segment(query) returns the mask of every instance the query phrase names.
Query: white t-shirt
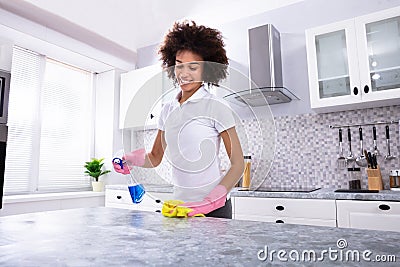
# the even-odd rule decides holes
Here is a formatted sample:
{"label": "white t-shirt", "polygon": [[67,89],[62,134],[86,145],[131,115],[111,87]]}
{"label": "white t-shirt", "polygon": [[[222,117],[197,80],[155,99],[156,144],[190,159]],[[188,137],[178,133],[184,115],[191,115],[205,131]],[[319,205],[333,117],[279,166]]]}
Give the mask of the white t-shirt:
{"label": "white t-shirt", "polygon": [[181,96],[181,91],[174,100],[164,105],[158,124],[158,128],[165,132],[165,139],[167,146],[164,156],[172,166],[172,179],[174,186],[174,198],[184,201],[201,201],[223,178],[220,169],[220,160],[218,156],[221,138],[220,133],[235,126],[235,119],[231,110],[227,102],[208,92],[206,88],[202,86],[187,100],[183,104],[178,103]]}

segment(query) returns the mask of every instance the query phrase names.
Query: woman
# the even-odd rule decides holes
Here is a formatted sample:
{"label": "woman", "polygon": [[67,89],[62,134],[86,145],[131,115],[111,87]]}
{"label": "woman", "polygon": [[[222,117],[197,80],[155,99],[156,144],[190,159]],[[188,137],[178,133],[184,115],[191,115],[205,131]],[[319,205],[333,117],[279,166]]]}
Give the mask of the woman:
{"label": "woman", "polygon": [[[159,166],[165,154],[172,165],[175,198],[186,202],[182,205],[194,210],[187,215],[192,216],[200,213],[213,217],[232,218],[231,202],[227,198],[228,193],[240,179],[244,168],[243,155],[239,139],[235,129],[235,119],[228,105],[207,90],[207,85],[216,85],[225,78],[228,61],[220,31],[203,26],[199,26],[192,22],[175,23],[165,38],[159,50],[164,67],[168,71],[168,76],[178,84],[181,90],[174,100],[164,105],[158,125],[158,132],[151,151],[147,154],[143,148],[124,155],[124,160],[129,162],[133,166],[148,168]],[[231,164],[230,168],[225,175],[220,174],[218,153],[221,138],[223,142]],[[130,170],[122,169],[118,164],[114,164],[114,168],[117,172],[128,174]]]}

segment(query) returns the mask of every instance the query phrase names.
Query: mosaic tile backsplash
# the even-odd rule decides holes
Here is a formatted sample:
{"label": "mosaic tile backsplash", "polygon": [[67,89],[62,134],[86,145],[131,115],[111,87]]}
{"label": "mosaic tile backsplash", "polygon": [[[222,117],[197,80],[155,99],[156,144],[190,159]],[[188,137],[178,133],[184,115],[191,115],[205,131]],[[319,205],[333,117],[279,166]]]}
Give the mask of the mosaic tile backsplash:
{"label": "mosaic tile backsplash", "polygon": [[[394,106],[320,114],[305,114],[293,116],[284,116],[275,118],[273,122],[266,120],[241,121],[237,127],[242,146],[245,154],[252,154],[252,187],[263,186],[282,187],[310,187],[333,188],[348,188],[348,177],[346,168],[342,169],[338,168],[337,161],[339,153],[338,129],[332,129],[328,125],[356,125],[383,121],[387,122],[392,121],[400,122],[400,105]],[[389,171],[393,169],[400,169],[400,146],[399,123],[389,124],[390,130],[390,144],[391,154],[397,156],[394,160],[387,161],[383,158],[387,153],[387,149],[385,133],[385,124],[376,125],[377,131],[377,146],[382,156],[378,157],[378,163],[381,168],[385,189],[389,189]],[[160,184],[170,184],[169,180],[171,169],[167,161],[163,161],[156,169],[142,169],[138,168],[134,175],[137,180],[143,183]],[[157,130],[135,131],[137,143],[134,147],[146,147],[146,150],[150,150],[157,132]],[[352,149],[355,156],[360,156],[359,126],[350,127],[352,136]],[[372,126],[363,126],[363,141],[364,149],[373,150]],[[229,170],[229,160],[221,143],[221,170]],[[348,156],[349,148],[347,137],[347,128],[343,128],[343,140],[344,156]],[[362,174],[362,188],[367,188],[367,177],[365,168],[361,168]],[[271,130],[275,128],[275,136]]]}

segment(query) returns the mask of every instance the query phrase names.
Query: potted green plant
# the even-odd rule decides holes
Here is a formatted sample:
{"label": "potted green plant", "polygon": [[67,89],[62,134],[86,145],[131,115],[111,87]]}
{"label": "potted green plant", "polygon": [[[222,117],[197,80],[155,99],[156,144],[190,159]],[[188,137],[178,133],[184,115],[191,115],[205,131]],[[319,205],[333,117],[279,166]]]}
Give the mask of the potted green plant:
{"label": "potted green plant", "polygon": [[92,158],[92,160],[85,163],[84,167],[86,168],[85,174],[86,174],[93,178],[92,183],[92,185],[93,191],[100,192],[98,191],[103,191],[104,185],[102,181],[99,181],[99,177],[112,171],[108,170],[103,170],[103,165],[105,164],[101,162],[105,159],[103,158],[98,159],[96,158]]}

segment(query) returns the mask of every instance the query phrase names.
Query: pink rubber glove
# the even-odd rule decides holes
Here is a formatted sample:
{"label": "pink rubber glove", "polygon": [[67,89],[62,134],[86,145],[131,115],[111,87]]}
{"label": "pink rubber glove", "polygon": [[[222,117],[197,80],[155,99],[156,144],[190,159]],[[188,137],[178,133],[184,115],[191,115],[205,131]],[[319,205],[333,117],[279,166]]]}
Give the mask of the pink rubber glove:
{"label": "pink rubber glove", "polygon": [[202,200],[204,201],[194,202],[189,202],[181,204],[181,206],[184,206],[194,210],[192,212],[188,213],[188,216],[193,216],[197,214],[206,214],[210,213],[210,212],[222,207],[225,205],[227,193],[228,193],[226,188],[222,185],[218,185]]}
{"label": "pink rubber glove", "polygon": [[129,174],[132,167],[133,166],[143,166],[145,162],[145,157],[146,153],[144,148],[142,148],[128,153],[122,157],[123,163],[123,168],[117,163],[113,162],[113,166],[115,171],[122,174]]}

